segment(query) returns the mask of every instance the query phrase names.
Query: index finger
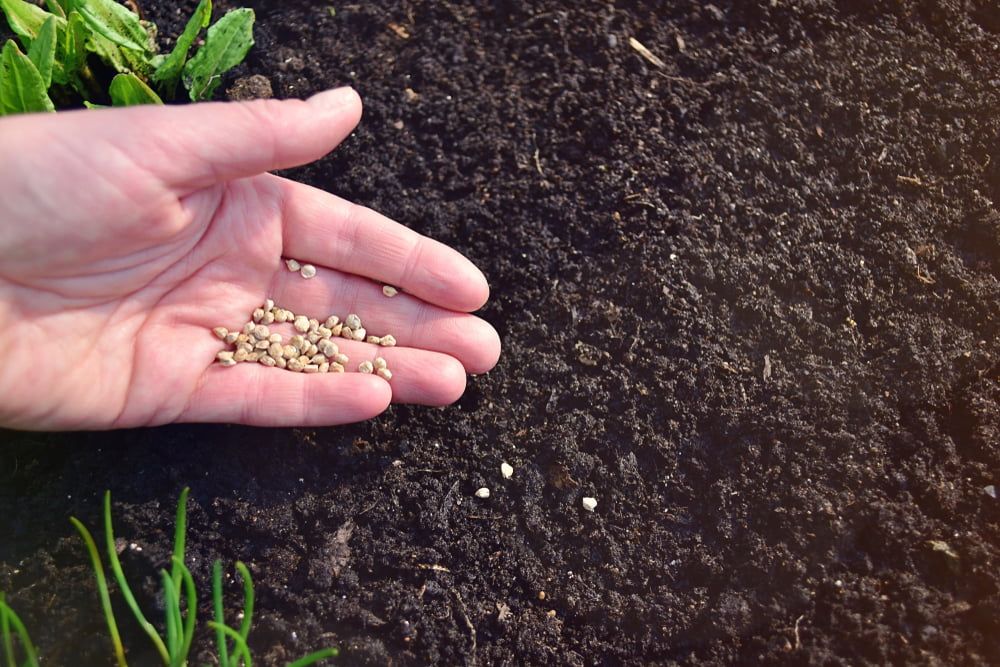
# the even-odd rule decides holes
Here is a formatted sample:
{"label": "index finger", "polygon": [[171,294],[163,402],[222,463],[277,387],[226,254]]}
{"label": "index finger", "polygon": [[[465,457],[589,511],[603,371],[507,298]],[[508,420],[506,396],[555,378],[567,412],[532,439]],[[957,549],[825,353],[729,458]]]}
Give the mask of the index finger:
{"label": "index finger", "polygon": [[283,197],[283,254],[298,260],[362,276],[398,287],[423,300],[450,310],[469,312],[479,309],[489,298],[489,286],[483,273],[469,260],[453,249],[403,226],[376,212],[312,187],[280,178]]}

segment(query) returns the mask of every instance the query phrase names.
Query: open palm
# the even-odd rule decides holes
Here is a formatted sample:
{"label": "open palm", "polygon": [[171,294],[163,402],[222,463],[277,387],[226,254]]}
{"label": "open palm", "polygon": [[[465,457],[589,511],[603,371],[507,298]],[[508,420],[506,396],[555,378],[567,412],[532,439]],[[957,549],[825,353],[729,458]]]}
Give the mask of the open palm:
{"label": "open palm", "polygon": [[[314,161],[334,148],[357,125],[362,109],[355,91],[340,88],[307,100],[138,108],[13,117],[0,123],[0,425],[31,429],[88,429],[159,424],[178,421],[220,421],[264,425],[323,425],[362,420],[382,412],[391,401],[440,405],[455,401],[465,389],[465,374],[489,371],[500,355],[499,337],[490,325],[468,313],[485,304],[489,290],[483,274],[458,253],[377,214],[316,189],[265,172]],[[238,330],[267,296],[286,309],[318,319],[358,312],[370,333],[395,335],[398,347],[382,348],[362,342],[337,341],[354,370],[360,361],[383,355],[395,375],[390,383],[369,374],[300,374],[248,363],[226,369],[212,362],[223,344],[210,333],[216,325]],[[309,281],[285,269],[284,256],[316,264],[319,274]],[[385,282],[404,290],[392,299],[381,293]]]}

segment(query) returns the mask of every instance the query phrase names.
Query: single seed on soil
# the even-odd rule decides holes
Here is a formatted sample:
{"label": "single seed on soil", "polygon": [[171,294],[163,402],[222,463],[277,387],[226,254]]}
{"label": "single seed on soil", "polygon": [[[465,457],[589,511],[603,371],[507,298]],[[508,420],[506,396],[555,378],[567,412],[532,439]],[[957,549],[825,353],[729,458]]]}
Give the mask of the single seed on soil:
{"label": "single seed on soil", "polygon": [[270,337],[270,332],[267,326],[263,324],[256,326],[253,332],[253,336],[258,340],[266,340]]}
{"label": "single seed on soil", "polygon": [[386,368],[380,368],[382,369],[377,369],[376,374],[380,377],[387,381],[387,382],[391,380],[393,376],[391,371]]}
{"label": "single seed on soil", "polygon": [[364,341],[367,335],[366,329],[362,328],[358,328],[353,331],[353,339],[357,341]]}
{"label": "single seed on soil", "polygon": [[398,294],[398,290],[394,287],[387,285],[382,286],[382,291],[385,296],[390,298],[395,296]]}
{"label": "single seed on soil", "polygon": [[296,331],[302,333],[306,333],[309,328],[309,320],[304,316],[300,315],[294,319],[293,325]]}
{"label": "single seed on soil", "polygon": [[512,466],[506,462],[502,462],[500,467],[503,478],[508,479],[512,477],[514,470]]}
{"label": "single seed on soil", "polygon": [[239,335],[241,335],[236,332],[229,332],[225,337],[225,342],[230,345],[235,344]]}
{"label": "single seed on soil", "polygon": [[253,311],[252,318],[255,323],[260,323],[264,316],[264,310],[259,308]]}
{"label": "single seed on soil", "polygon": [[324,323],[326,328],[331,329],[339,323],[339,317],[335,316],[336,315],[331,315]]}
{"label": "single seed on soil", "polygon": [[360,373],[370,374],[374,372],[374,367],[371,362],[366,360],[360,363],[358,369]]}
{"label": "single seed on soil", "polygon": [[337,353],[334,357],[334,361],[339,364],[344,365],[348,364],[350,360],[346,354],[341,353]]}
{"label": "single seed on soil", "polygon": [[214,334],[218,339],[224,340],[228,337],[229,333],[227,329],[223,327],[217,327],[212,330]]}
{"label": "single seed on soil", "polygon": [[376,357],[373,362],[374,369],[383,369],[387,368],[387,363],[385,359],[381,357]]}
{"label": "single seed on soil", "polygon": [[287,259],[285,262],[287,267],[289,271],[298,272],[302,268],[300,263],[294,259]]}
{"label": "single seed on soil", "polygon": [[377,336],[368,335],[366,339],[366,343],[378,345],[381,343],[381,338]]}
{"label": "single seed on soil", "polygon": [[596,508],[597,504],[597,500],[592,497],[583,497],[582,500],[582,505],[584,509],[590,512],[594,512]]}
{"label": "single seed on soil", "polygon": [[362,327],[361,319],[358,315],[352,313],[347,316],[344,322],[345,326],[352,329],[357,329]]}
{"label": "single seed on soil", "polygon": [[386,347],[394,347],[396,344],[396,339],[390,334],[381,337],[380,345]]}
{"label": "single seed on soil", "polygon": [[330,365],[330,372],[339,373],[345,373],[345,367],[341,364],[333,361]]}
{"label": "single seed on soil", "polygon": [[227,367],[235,365],[237,363],[234,357],[234,353],[231,351],[220,351],[216,357],[217,361],[222,365]]}
{"label": "single seed on soil", "polygon": [[303,366],[303,373],[319,373],[319,365],[315,364],[307,364]]}
{"label": "single seed on soil", "polygon": [[310,264],[305,264],[301,266],[300,275],[305,279],[309,279],[315,277],[317,273],[316,267]]}
{"label": "single seed on soil", "polygon": [[475,493],[476,498],[485,499],[490,497],[490,491],[487,487],[483,487],[478,489]]}

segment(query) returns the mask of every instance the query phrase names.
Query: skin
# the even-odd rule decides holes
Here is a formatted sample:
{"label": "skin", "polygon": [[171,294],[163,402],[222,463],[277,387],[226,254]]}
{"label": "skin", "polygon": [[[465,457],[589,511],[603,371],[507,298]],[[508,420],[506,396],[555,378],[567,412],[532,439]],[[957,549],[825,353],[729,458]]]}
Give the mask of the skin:
{"label": "skin", "polygon": [[[459,253],[365,208],[266,172],[309,163],[332,151],[360,122],[362,102],[352,89],[336,89],[303,101],[262,101],[88,111],[10,117],[0,120],[0,357],[0,426],[30,430],[101,429],[183,422],[228,422],[267,426],[322,426],[358,421],[376,416],[392,402],[444,405],[459,399],[465,388],[466,374],[487,372],[499,360],[500,340],[492,326],[469,313],[484,305],[490,292],[484,275]],[[391,382],[360,373],[308,375],[244,363],[228,369],[212,362],[225,345],[211,334],[212,327],[240,328],[267,296],[291,311],[320,319],[357,312],[371,334],[393,333],[399,343],[393,348],[339,340],[353,371],[361,361],[383,355],[394,375]],[[315,264],[319,274],[308,281],[285,269],[284,256]],[[381,293],[383,283],[400,287],[402,293],[390,299]]]}

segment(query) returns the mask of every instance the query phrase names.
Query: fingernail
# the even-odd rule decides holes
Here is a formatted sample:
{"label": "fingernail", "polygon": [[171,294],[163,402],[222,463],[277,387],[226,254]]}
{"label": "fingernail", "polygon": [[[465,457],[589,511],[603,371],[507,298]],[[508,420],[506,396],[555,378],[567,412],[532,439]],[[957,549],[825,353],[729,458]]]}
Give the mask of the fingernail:
{"label": "fingernail", "polygon": [[355,104],[359,98],[357,93],[351,87],[342,87],[319,93],[309,98],[307,102],[311,105],[319,109],[326,111],[334,111]]}

